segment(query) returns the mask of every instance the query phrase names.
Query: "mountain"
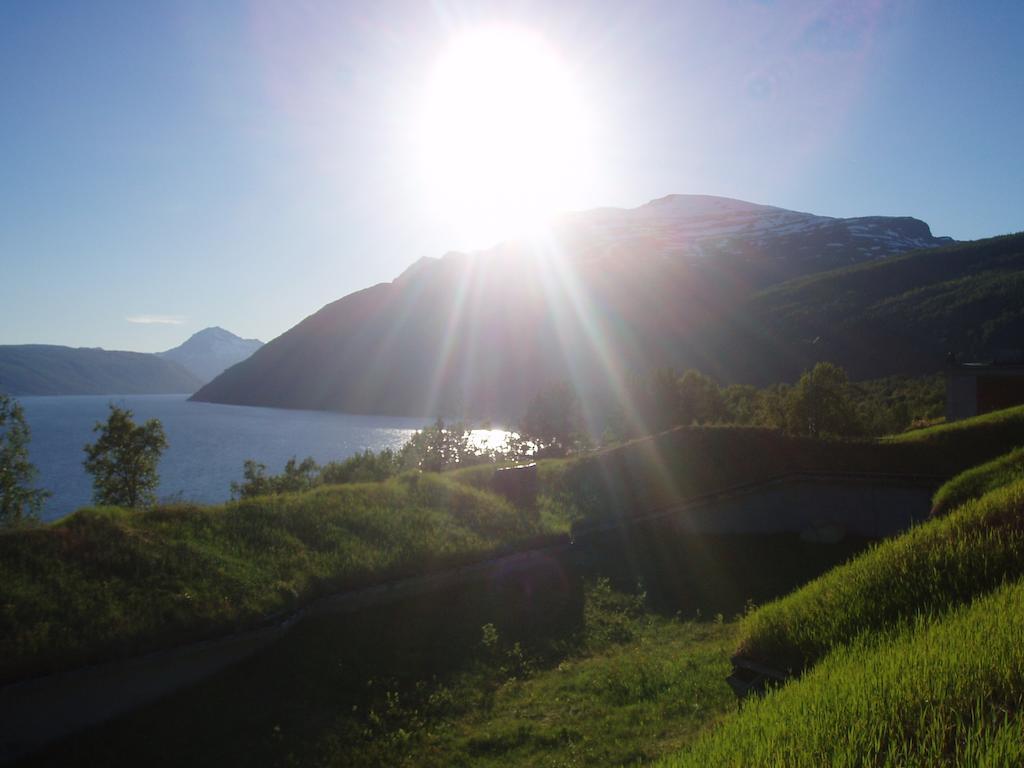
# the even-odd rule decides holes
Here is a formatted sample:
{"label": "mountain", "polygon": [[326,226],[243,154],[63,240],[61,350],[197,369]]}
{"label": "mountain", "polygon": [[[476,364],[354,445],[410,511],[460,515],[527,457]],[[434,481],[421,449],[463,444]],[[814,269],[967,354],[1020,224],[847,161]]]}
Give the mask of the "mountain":
{"label": "mountain", "polygon": [[634,209],[605,208],[569,215],[559,224],[559,236],[583,257],[646,252],[687,259],[713,259],[743,268],[749,281],[769,283],[812,272],[826,270],[909,251],[954,242],[949,237],[933,237],[927,223],[910,217],[885,217],[833,218],[714,196],[690,195],[670,195]]}
{"label": "mountain", "polygon": [[227,403],[409,415],[459,414],[474,417],[519,417],[539,387],[559,379],[571,380],[584,395],[615,396],[630,375],[665,365],[683,366],[708,361],[704,339],[727,336],[722,329],[750,315],[745,307],[765,289],[787,279],[880,260],[909,250],[947,245],[950,238],[933,238],[927,224],[916,219],[880,217],[835,219],[717,197],[673,195],[630,210],[608,208],[568,215],[555,225],[549,243],[509,243],[475,254],[450,253],[439,259],[420,259],[398,278],[352,294],[326,306],[202,388],[193,399]]}
{"label": "mountain", "polygon": [[219,327],[210,327],[196,333],[178,347],[157,354],[161,357],[178,363],[197,377],[204,383],[210,381],[228,368],[246,359],[263,346],[263,342],[256,339],[244,339]]}
{"label": "mountain", "polygon": [[0,392],[17,395],[128,394],[165,394],[194,392],[202,383],[192,374],[173,361],[162,359],[152,354],[47,345],[0,345]]}
{"label": "mountain", "polygon": [[916,252],[792,281],[760,292],[699,340],[704,350],[701,369],[731,379],[763,384],[792,379],[816,361],[831,360],[845,365],[853,378],[864,379],[898,374],[915,375],[937,372],[950,352],[968,362],[1018,357],[1024,344],[1024,233]]}

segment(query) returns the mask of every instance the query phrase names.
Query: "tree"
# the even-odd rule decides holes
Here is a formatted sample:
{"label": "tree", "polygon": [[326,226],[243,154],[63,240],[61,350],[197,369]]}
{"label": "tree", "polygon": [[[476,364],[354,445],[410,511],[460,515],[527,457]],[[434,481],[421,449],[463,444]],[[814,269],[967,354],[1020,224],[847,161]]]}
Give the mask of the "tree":
{"label": "tree", "polygon": [[750,425],[758,423],[761,394],[757,388],[751,385],[743,384],[733,384],[721,389],[721,395],[725,420],[733,424]]}
{"label": "tree", "polygon": [[695,422],[699,424],[720,421],[726,413],[720,391],[715,381],[696,370],[691,369],[686,371],[678,383],[678,416],[677,423],[688,425]]}
{"label": "tree", "polygon": [[523,437],[534,444],[537,456],[552,455],[563,455],[583,441],[583,434],[579,404],[576,394],[568,384],[563,382],[540,391],[531,402],[523,419],[520,430]]}
{"label": "tree", "polygon": [[446,424],[440,417],[435,424],[415,432],[401,450],[400,459],[403,466],[411,468],[418,468],[428,471],[441,471],[456,466],[464,466],[478,459],[478,452],[472,444],[470,431],[463,423]]}
{"label": "tree", "polygon": [[97,422],[93,431],[100,434],[95,443],[83,446],[87,457],[83,463],[85,468],[93,477],[93,499],[95,503],[138,508],[150,505],[155,502],[155,491],[159,481],[157,470],[160,457],[167,444],[162,424],[156,419],[150,419],[140,426],[135,424],[131,410],[119,408],[111,402],[107,423]]}
{"label": "tree", "polygon": [[854,403],[850,395],[847,375],[844,369],[832,363],[822,362],[817,364],[810,370],[804,372],[797,384],[790,393],[788,426],[790,431],[815,437],[830,436],[851,436],[860,432]]}
{"label": "tree", "polygon": [[7,395],[0,394],[0,525],[13,526],[38,516],[45,499],[50,496],[50,492],[31,487],[37,473],[28,456],[30,433],[21,405]]}
{"label": "tree", "polygon": [[650,396],[649,401],[649,415],[650,423],[649,427],[655,430],[665,430],[680,423],[680,383],[679,376],[673,368],[659,368],[652,373],[649,383]]}

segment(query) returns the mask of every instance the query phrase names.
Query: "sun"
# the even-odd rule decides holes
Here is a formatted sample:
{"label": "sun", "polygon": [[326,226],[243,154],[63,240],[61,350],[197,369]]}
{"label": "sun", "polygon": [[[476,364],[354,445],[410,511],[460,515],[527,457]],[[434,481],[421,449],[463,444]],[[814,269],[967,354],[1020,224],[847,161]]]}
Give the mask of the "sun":
{"label": "sun", "polygon": [[417,139],[422,191],[431,216],[459,232],[462,240],[482,247],[500,239],[532,235],[557,211],[567,208],[592,184],[594,167],[591,143],[592,129],[577,81],[556,50],[537,35],[523,28],[491,25],[463,32],[452,39],[428,76],[419,111]]}

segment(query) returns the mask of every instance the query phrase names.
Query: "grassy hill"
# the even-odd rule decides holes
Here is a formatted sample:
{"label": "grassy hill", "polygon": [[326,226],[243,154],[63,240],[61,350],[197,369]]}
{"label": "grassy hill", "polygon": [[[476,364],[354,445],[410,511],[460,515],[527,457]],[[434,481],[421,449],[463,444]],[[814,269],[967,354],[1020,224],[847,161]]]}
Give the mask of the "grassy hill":
{"label": "grassy hill", "polygon": [[[1021,725],[1024,702],[1024,578],[1024,480],[1017,478],[902,536],[889,541],[745,618],[739,629],[739,653],[807,670],[803,676],[745,705],[739,713],[706,733],[689,749],[659,763],[666,766],[729,765],[769,766],[864,765],[893,766],[971,765],[1016,766],[1024,759]],[[962,488],[958,477],[950,487]]]}
{"label": "grassy hill", "polygon": [[499,550],[535,540],[540,535],[567,531],[568,523],[549,514],[526,515],[501,498],[433,474],[409,474],[385,483],[333,486],[302,494],[270,496],[213,507],[168,506],[141,513],[114,508],[85,509],[49,526],[0,533],[0,680],[8,680],[165,647],[252,625],[268,615],[304,604],[319,595],[482,559]]}
{"label": "grassy hill", "polygon": [[480,466],[443,474],[409,474],[384,482],[323,487],[307,493],[263,497],[211,507],[169,506],[142,513],[113,509],[83,510],[55,524],[0,534],[0,678],[10,679],[166,646],[250,625],[268,614],[298,606],[321,594],[466,562],[533,542],[538,536],[566,534],[573,525],[588,526],[656,510],[681,501],[794,472],[860,472],[951,477],[962,470],[1001,455],[1024,440],[1024,407],[884,441],[842,442],[790,437],[769,430],[740,428],[684,428],[576,458],[541,462],[541,489],[536,510],[524,512],[488,490],[492,467]]}
{"label": "grassy hill", "polygon": [[1024,760],[1021,712],[1024,690],[1024,582],[1014,581],[946,614],[923,614],[889,634],[865,637],[826,658],[802,679],[745,706],[739,714],[707,733],[694,747],[659,764],[665,766],[900,766],[1017,766]]}
{"label": "grassy hill", "polygon": [[956,510],[946,517],[928,522],[894,539],[888,540],[853,561],[834,570],[783,599],[762,608],[742,622],[737,654],[784,671],[799,672],[814,664],[832,650],[865,633],[884,633],[919,614],[940,613],[992,590],[1006,580],[1015,580],[1024,575],[1024,484],[1019,483],[995,491]]}
{"label": "grassy hill", "polygon": [[[741,537],[642,540],[621,563],[618,549],[592,553],[576,576],[586,582],[580,601],[530,620],[491,591],[443,594],[345,616],[306,621],[260,655],[187,690],[37,755],[28,764],[52,764],[86,755],[110,765],[222,762],[376,765],[624,764],[677,754],[669,764],[773,764],[781,754],[792,764],[935,764],[939,759],[1012,761],[1022,749],[1016,722],[1024,689],[1019,643],[1022,591],[1024,480],[995,490],[823,574],[856,549],[779,540],[753,548]],[[169,507],[138,514],[115,509],[84,510],[57,524],[0,534],[0,634],[4,677],[10,679],[214,635],[335,590],[462,563],[567,531],[571,524],[718,490],[780,471],[928,472],[948,476],[1024,443],[1024,407],[875,442],[827,442],[790,438],[764,430],[689,427],[574,459],[543,461],[538,509],[520,510],[486,490],[490,467],[405,475],[384,482],[344,485],[205,508]],[[686,607],[646,593],[641,565],[667,547],[680,559],[734,565],[702,570],[699,603]],[[735,713],[724,678],[732,650],[805,673],[800,679]],[[742,611],[741,595],[769,600],[761,609]],[[967,498],[994,484],[972,484]],[[853,722],[857,738],[839,737]],[[516,600],[540,602],[526,590]]]}

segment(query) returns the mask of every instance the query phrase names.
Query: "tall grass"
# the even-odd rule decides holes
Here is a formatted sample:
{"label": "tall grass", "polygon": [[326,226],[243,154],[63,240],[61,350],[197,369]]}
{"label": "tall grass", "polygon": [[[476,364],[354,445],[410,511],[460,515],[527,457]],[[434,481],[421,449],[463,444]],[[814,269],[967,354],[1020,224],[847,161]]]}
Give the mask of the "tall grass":
{"label": "tall grass", "polygon": [[943,514],[958,507],[969,500],[977,498],[994,489],[1024,478],[1024,448],[1019,448],[999,458],[963,472],[941,486],[933,497],[933,506],[932,513],[936,515]]}
{"label": "tall grass", "polygon": [[567,521],[518,509],[503,499],[436,474],[408,474],[387,482],[326,487],[309,492],[262,497],[213,507],[171,506],[140,513],[116,508],[84,509],[54,525],[0,534],[0,681],[151,649],[250,625],[268,614],[297,606],[317,595],[474,560],[546,534],[567,530]]}
{"label": "tall grass", "polygon": [[1017,406],[970,418],[907,432],[892,437],[884,438],[882,442],[898,444],[929,443],[953,448],[961,452],[968,451],[987,452],[986,445],[990,448],[993,442],[1003,445],[1010,443],[1008,448],[1021,443],[1024,436],[1024,406]]}
{"label": "tall grass", "polygon": [[1024,584],[1016,581],[946,615],[925,615],[880,642],[859,641],[848,648],[838,649],[802,679],[747,704],[742,711],[696,743],[693,748],[661,763],[666,766],[941,766],[1016,766],[1024,764],[1024,709]]}
{"label": "tall grass", "polygon": [[851,641],[861,633],[881,631],[923,612],[941,611],[995,588],[1005,579],[1024,575],[1024,480],[992,492],[943,518],[928,522],[899,537],[881,543],[864,554],[818,578],[797,591],[754,612],[742,621],[737,654],[781,669],[799,672],[816,662],[835,647]]}

